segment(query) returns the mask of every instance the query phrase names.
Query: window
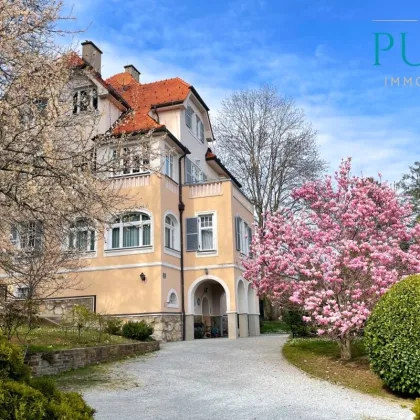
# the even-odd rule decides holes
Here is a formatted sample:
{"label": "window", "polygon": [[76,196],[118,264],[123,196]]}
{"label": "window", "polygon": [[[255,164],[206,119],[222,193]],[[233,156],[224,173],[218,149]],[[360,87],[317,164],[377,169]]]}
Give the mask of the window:
{"label": "window", "polygon": [[134,213],[129,213],[115,219],[111,225],[109,236],[110,249],[115,249],[151,246],[151,219],[149,215],[139,212],[132,212]]}
{"label": "window", "polygon": [[41,249],[42,245],[43,227],[41,222],[33,221],[26,222],[22,222],[17,226],[12,226],[11,231],[12,242],[20,249],[25,250],[37,250]]}
{"label": "window", "polygon": [[150,154],[148,146],[143,146],[143,150],[140,150],[139,147],[124,147],[119,155],[117,150],[112,150],[112,159],[115,161],[114,176],[134,174],[147,172],[150,159]]}
{"label": "window", "polygon": [[238,251],[247,256],[249,255],[250,248],[252,237],[252,230],[247,223],[238,216],[235,218],[236,242],[236,247]]}
{"label": "window", "polygon": [[30,296],[30,288],[27,286],[19,286],[21,287],[16,287],[15,292],[15,297],[19,299],[24,299]]}
{"label": "window", "polygon": [[165,218],[165,247],[170,249],[177,250],[178,250],[178,223],[176,219],[173,215],[167,215]]}
{"label": "window", "polygon": [[203,215],[199,217],[199,250],[204,251],[213,250],[215,249],[214,245],[213,224],[213,215]]}
{"label": "window", "polygon": [[167,150],[165,157],[165,173],[168,177],[173,178],[174,172],[174,157],[172,153],[168,151]]}
{"label": "window", "polygon": [[168,294],[167,301],[167,307],[172,308],[177,308],[179,307],[178,302],[178,297],[176,291],[173,289],[171,289]]}
{"label": "window", "polygon": [[208,179],[205,173],[195,164],[188,158],[185,159],[186,182],[187,184],[191,183],[195,183],[204,182]]}
{"label": "window", "polygon": [[98,97],[96,88],[87,88],[85,89],[76,91],[73,95],[73,114],[77,114],[81,112],[84,112],[90,109],[98,109]]}
{"label": "window", "polygon": [[194,113],[191,107],[191,106],[188,105],[186,111],[186,125],[190,128],[192,128],[192,117]]}
{"label": "window", "polygon": [[196,135],[199,140],[204,144],[204,125],[198,116],[196,116]]}
{"label": "window", "polygon": [[70,251],[71,250],[82,252],[90,252],[95,251],[95,231],[92,226],[87,219],[82,219],[82,218],[75,221],[70,227],[68,247]]}

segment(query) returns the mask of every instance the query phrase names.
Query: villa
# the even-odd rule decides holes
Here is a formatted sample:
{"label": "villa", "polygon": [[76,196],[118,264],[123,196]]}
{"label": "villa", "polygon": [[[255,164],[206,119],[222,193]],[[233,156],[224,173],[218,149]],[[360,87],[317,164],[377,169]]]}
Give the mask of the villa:
{"label": "villa", "polygon": [[[78,67],[95,69],[74,83],[74,114],[83,112],[86,105],[82,98],[93,98],[89,106],[96,108],[102,117],[96,131],[101,134],[112,130],[113,135],[127,134],[127,149],[134,146],[140,137],[151,132],[162,153],[162,174],[141,169],[147,162],[124,163],[122,171],[110,174],[121,192],[132,198],[129,211],[121,210],[121,216],[112,220],[109,226],[98,227],[98,232],[78,228],[75,243],[85,251],[86,264],[78,274],[84,290],[69,290],[61,296],[45,301],[41,308],[45,316],[60,314],[70,304],[82,302],[96,311],[128,320],[145,320],[154,326],[156,339],[169,341],[194,339],[194,324],[204,323],[206,331],[216,330],[232,339],[259,334],[259,305],[255,291],[242,276],[241,259],[248,254],[253,222],[253,206],[241,190],[241,185],[212,151],[213,133],[206,104],[194,87],[179,78],[174,78],[145,84],[141,82],[140,73],[134,65],[125,65],[124,71],[105,80],[101,76],[101,51],[93,42],[82,42],[82,56],[76,59]],[[121,124],[116,124],[129,110],[134,112]],[[111,145],[107,153],[115,153]]]}

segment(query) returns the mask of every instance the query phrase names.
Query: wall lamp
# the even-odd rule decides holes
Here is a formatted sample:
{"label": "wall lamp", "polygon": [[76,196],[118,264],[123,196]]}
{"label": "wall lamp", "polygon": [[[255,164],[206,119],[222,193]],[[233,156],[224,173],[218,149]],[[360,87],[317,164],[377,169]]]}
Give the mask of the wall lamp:
{"label": "wall lamp", "polygon": [[143,282],[146,281],[146,276],[143,272],[140,274],[140,278]]}
{"label": "wall lamp", "polygon": [[208,268],[205,268],[204,271],[207,276],[209,272]]}

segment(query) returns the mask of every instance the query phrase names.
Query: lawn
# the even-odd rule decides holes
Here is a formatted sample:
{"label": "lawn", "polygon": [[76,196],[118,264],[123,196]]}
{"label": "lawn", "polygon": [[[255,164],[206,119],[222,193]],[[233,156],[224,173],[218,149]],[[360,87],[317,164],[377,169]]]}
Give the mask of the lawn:
{"label": "lawn", "polygon": [[282,321],[278,320],[276,321],[262,321],[262,325],[260,330],[261,334],[284,333],[289,333],[290,329],[287,324]]}
{"label": "lawn", "polygon": [[287,342],[283,348],[283,353],[286,359],[295,366],[316,377],[366,393],[373,395],[395,399],[404,404],[405,403],[411,404],[411,400],[397,397],[384,387],[382,381],[369,369],[369,364],[363,344],[361,340],[355,342],[352,348],[353,360],[345,362],[340,360],[340,351],[337,343],[329,340],[316,338],[310,339],[302,339],[294,339]]}
{"label": "lawn", "polygon": [[102,334],[101,341],[99,341],[98,331],[88,330],[83,331],[79,339],[78,333],[73,330],[66,331],[60,328],[42,326],[31,331],[25,336],[25,331],[20,331],[18,335],[12,338],[12,342],[19,344],[28,344],[28,349],[31,351],[51,351],[65,349],[85,347],[90,347],[100,345],[108,345],[115,344],[132,343],[132,340],[119,336],[106,334]]}

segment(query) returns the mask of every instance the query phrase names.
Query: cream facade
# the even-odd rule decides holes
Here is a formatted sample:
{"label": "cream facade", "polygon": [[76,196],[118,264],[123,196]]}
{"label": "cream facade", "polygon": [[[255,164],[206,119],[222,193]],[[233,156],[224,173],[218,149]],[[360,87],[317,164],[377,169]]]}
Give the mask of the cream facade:
{"label": "cream facade", "polygon": [[[156,126],[153,136],[161,153],[160,160],[161,173],[152,173],[136,168],[126,168],[125,173],[110,174],[114,184],[127,198],[127,210],[121,207],[121,215],[105,226],[97,226],[96,232],[88,232],[89,242],[86,252],[86,266],[77,274],[84,288],[79,291],[69,290],[59,298],[66,299],[92,298],[96,311],[127,319],[144,319],[154,325],[156,338],[168,341],[194,339],[194,327],[202,323],[209,335],[227,335],[233,339],[259,334],[259,304],[255,291],[243,277],[242,259],[248,252],[253,223],[253,207],[241,190],[240,185],[211,151],[213,136],[207,107],[193,87],[178,86],[187,93],[183,97],[167,102],[166,91],[176,88],[178,80],[171,79],[171,87],[165,91],[166,81],[156,87],[157,94],[149,99],[148,116]],[[101,115],[98,133],[107,132],[123,112],[121,105],[115,103],[115,95],[110,95],[104,85],[92,80],[100,93],[98,109]],[[123,81],[126,74],[132,89],[149,89],[149,85],[142,85],[136,80],[139,76],[134,66],[126,66],[126,72],[118,78]],[[100,51],[92,42],[83,47],[93,49],[96,66],[98,54],[100,71]],[[134,145],[144,131],[140,122],[138,138],[134,130],[129,143]],[[119,94],[132,106],[129,99],[121,88]],[[118,93],[118,86],[112,84],[113,77],[108,82]],[[111,148],[100,153],[112,155]],[[88,50],[83,56],[88,58],[92,51]],[[159,88],[163,96],[160,100]]]}

